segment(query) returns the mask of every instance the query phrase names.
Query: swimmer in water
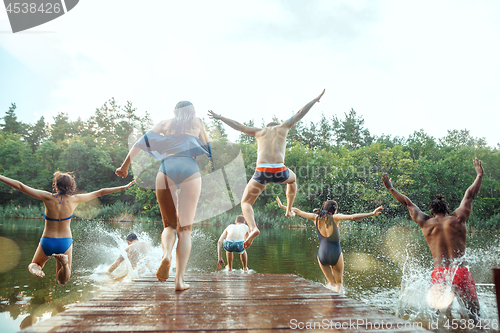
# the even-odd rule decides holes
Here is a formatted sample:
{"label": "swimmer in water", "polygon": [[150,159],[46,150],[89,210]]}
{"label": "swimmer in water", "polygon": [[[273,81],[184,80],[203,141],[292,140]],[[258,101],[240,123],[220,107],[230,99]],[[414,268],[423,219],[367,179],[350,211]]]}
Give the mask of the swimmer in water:
{"label": "swimmer in water", "polygon": [[393,188],[392,181],[388,177],[387,173],[383,173],[382,179],[385,186],[399,203],[407,208],[411,217],[420,227],[432,254],[435,268],[431,276],[431,285],[444,285],[447,281],[452,283],[454,293],[463,301],[471,319],[477,320],[480,308],[475,287],[475,282],[464,262],[463,257],[465,253],[467,237],[467,231],[466,222],[472,212],[472,204],[481,187],[484,171],[481,165],[481,161],[476,158],[472,161],[476,172],[476,177],[473,183],[466,191],[459,207],[451,214],[447,203],[439,193],[430,205],[430,216],[424,213],[408,198]]}

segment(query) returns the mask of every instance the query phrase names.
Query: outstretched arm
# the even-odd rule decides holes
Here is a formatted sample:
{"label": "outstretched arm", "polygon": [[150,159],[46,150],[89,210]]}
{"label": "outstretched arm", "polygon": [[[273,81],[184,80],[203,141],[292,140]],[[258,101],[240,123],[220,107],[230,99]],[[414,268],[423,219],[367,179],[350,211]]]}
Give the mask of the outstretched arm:
{"label": "outstretched arm", "polygon": [[412,203],[410,199],[405,196],[393,188],[392,184],[391,179],[388,178],[387,173],[383,173],[382,179],[385,186],[391,193],[397,201],[407,208],[414,222],[415,222],[421,226],[430,218],[430,216],[422,212],[416,205]]}
{"label": "outstretched arm", "polygon": [[302,119],[308,112],[316,102],[319,102],[320,98],[321,98],[325,91],[324,89],[323,92],[316,98],[307,104],[293,116],[289,119],[284,122],[281,126],[285,127],[289,129],[296,123]]}
{"label": "outstretched arm", "polygon": [[52,194],[46,191],[35,189],[22,183],[18,181],[2,175],[0,175],[0,181],[11,187],[36,199],[43,200],[48,199],[51,195]]}
{"label": "outstretched arm", "polygon": [[459,217],[463,217],[466,219],[469,217],[472,211],[472,202],[476,197],[481,187],[484,173],[481,163],[476,157],[473,162],[477,175],[473,183],[466,191],[460,205],[453,214],[459,215]]}
{"label": "outstretched arm", "polygon": [[120,191],[123,191],[132,186],[135,181],[133,181],[125,185],[117,187],[100,189],[100,190],[89,193],[83,194],[79,194],[75,195],[78,204],[86,202],[96,198],[102,196]]}
{"label": "outstretched arm", "polygon": [[128,174],[128,170],[131,162],[135,157],[141,150],[139,147],[132,147],[124,161],[120,167],[116,169],[115,174],[120,177],[125,178]]}
{"label": "outstretched arm", "polygon": [[379,215],[381,214],[380,210],[384,209],[383,208],[382,206],[378,206],[373,212],[369,213],[361,213],[348,215],[340,214],[336,214],[332,217],[336,220],[358,220],[373,216]]}
{"label": "outstretched arm", "polygon": [[[120,177],[125,178],[128,174],[128,170],[130,166],[131,161],[134,159],[141,150],[141,148],[134,146],[129,150],[129,152],[124,161],[120,167],[116,169],[115,174]],[[161,121],[154,126],[151,130],[153,132],[160,134],[164,133],[166,124],[166,120],[162,121]]]}
{"label": "outstretched arm", "polygon": [[209,110],[208,115],[210,119],[215,119],[223,121],[223,122],[234,129],[249,135],[254,136],[255,136],[257,132],[261,130],[260,128],[252,127],[244,125],[238,122],[222,116],[213,112],[213,111]]}
{"label": "outstretched arm", "polygon": [[221,269],[224,264],[224,262],[222,256],[222,248],[223,240],[226,238],[227,234],[227,227],[222,233],[218,241],[217,250],[218,256],[217,269]]}
{"label": "outstretched arm", "polygon": [[[316,219],[318,215],[314,213],[311,213],[305,212],[297,208],[293,207],[292,206],[292,211],[296,214],[304,218],[314,221],[316,221]],[[276,198],[279,207],[286,210],[287,208],[287,206],[282,205],[281,201],[280,201],[279,197]]]}

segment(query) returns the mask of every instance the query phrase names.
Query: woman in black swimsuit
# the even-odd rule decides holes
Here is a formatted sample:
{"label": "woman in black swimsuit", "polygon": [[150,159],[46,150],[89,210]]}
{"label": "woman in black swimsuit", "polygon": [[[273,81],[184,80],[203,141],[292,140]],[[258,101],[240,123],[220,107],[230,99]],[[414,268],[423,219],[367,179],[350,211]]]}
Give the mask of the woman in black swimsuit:
{"label": "woman in black swimsuit", "polygon": [[[334,288],[336,292],[343,293],[343,279],[344,265],[343,254],[340,245],[340,239],[339,224],[341,220],[359,220],[364,218],[381,214],[382,205],[370,213],[353,214],[351,215],[337,214],[338,206],[335,200],[326,200],[323,204],[318,213],[308,213],[294,207],[292,209],[293,212],[302,217],[314,221],[319,240],[318,259],[319,265],[323,272],[328,282],[328,287]],[[286,209],[287,207],[283,205],[277,196],[277,201],[280,208]]]}

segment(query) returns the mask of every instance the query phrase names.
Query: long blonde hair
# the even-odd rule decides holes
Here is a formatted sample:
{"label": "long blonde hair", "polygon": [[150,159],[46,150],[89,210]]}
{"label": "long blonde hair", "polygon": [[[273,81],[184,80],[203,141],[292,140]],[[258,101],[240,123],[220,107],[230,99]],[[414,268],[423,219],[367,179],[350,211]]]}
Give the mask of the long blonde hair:
{"label": "long blonde hair", "polygon": [[192,103],[188,101],[181,101],[176,104],[174,111],[175,118],[173,119],[168,132],[177,135],[183,134],[187,132],[192,126],[195,115],[195,111],[194,107]]}

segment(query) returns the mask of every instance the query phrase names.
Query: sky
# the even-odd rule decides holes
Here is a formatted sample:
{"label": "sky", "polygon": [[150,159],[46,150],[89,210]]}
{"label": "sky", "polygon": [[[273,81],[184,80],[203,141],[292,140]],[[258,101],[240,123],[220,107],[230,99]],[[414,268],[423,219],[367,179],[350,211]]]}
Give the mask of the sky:
{"label": "sky", "polygon": [[[374,135],[407,136],[421,129],[436,138],[444,137],[448,130],[468,129],[472,136],[484,138],[491,147],[500,143],[500,41],[500,2],[493,0],[464,1],[336,0],[169,1],[81,0],[73,10],[54,20],[23,32],[12,34],[5,7],[0,6],[0,116],[15,102],[19,120],[33,124],[43,115],[50,123],[59,112],[68,113],[70,119],[87,118],[106,101],[113,97],[121,104],[131,101],[141,116],[147,110],[155,121],[171,118],[175,104],[182,99],[194,103],[198,116],[208,119],[207,109],[244,123],[253,118],[257,124],[270,121],[273,115],[285,120],[326,89],[320,103],[314,106],[304,120],[316,122],[322,115],[342,118],[352,107],[365,121],[365,126]],[[236,140],[238,133],[227,127],[230,140]]]}

